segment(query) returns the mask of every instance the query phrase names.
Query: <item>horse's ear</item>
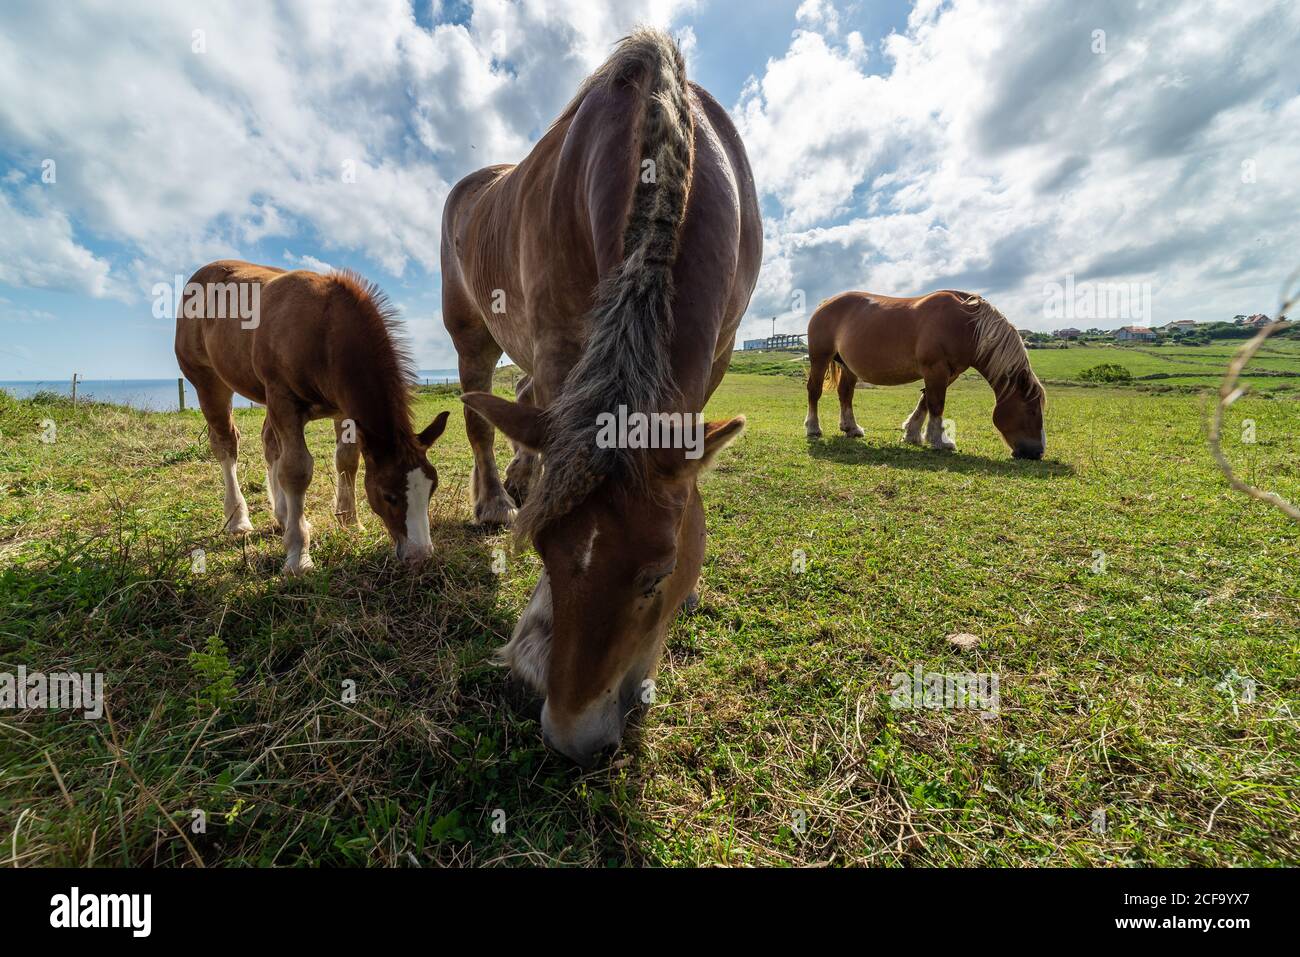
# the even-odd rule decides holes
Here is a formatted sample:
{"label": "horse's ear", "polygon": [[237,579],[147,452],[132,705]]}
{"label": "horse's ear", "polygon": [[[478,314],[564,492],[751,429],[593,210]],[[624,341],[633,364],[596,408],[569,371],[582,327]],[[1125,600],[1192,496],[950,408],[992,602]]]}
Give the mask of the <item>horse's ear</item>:
{"label": "horse's ear", "polygon": [[444,432],[449,416],[449,411],[443,411],[433,420],[429,426],[417,435],[417,441],[423,448],[428,449]]}
{"label": "horse's ear", "polygon": [[470,392],[462,395],[461,399],[466,405],[502,431],[507,436],[532,451],[540,451],[544,445],[545,427],[542,411],[536,407],[504,399],[485,392]]}
{"label": "horse's ear", "polygon": [[719,453],[739,437],[746,427],[746,418],[742,415],[728,420],[705,423],[702,454],[697,458],[686,458],[686,474],[697,474],[710,467],[713,461]]}

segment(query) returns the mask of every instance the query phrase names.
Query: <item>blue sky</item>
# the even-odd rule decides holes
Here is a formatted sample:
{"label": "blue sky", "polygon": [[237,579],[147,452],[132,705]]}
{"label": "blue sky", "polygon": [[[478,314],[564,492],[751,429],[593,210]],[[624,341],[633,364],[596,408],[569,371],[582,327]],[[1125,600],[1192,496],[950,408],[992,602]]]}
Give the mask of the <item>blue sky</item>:
{"label": "blue sky", "polygon": [[[1069,2],[1065,0],[884,2],[680,0],[421,2],[123,3],[109,5],[16,3],[0,12],[0,380],[175,376],[171,321],[153,317],[151,288],[223,256],[305,268],[352,267],[377,280],[401,309],[422,368],[455,365],[439,316],[438,233],[443,196],[461,175],[488,163],[517,161],[615,40],[638,22],[657,23],[679,36],[692,76],[732,110],[755,169],[766,221],[765,267],[740,336],[799,330],[805,319],[790,308],[851,287],[901,295],[957,285],[990,296],[1017,325],[1040,328],[1214,319],[1273,309],[1280,282],[1300,260],[1293,215],[1300,206],[1300,15],[1295,4]],[[1151,291],[1152,316],[1096,316],[1062,324],[1044,310],[1044,288],[1066,281],[1133,284]]]}

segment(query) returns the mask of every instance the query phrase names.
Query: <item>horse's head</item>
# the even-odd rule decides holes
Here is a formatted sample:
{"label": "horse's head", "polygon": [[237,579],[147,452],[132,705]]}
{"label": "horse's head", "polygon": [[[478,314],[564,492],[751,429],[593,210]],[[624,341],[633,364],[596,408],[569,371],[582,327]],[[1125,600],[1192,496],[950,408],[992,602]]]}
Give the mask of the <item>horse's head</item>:
{"label": "horse's head", "polygon": [[[632,482],[616,474],[603,478],[570,508],[528,531],[546,569],[501,658],[515,674],[544,698],[541,720],[546,743],[586,767],[619,745],[630,713],[651,699],[648,679],[654,673],[670,622],[696,586],[703,559],[705,539],[704,512],[696,484],[697,475],[744,429],[744,417],[705,424],[697,458],[688,458],[682,448],[647,451],[645,482]],[[545,421],[536,408],[473,392],[463,400],[517,442],[546,454]],[[544,482],[532,494],[547,494]]]}
{"label": "horse's head", "polygon": [[1041,384],[1032,371],[1026,366],[1006,379],[999,390],[993,416],[994,423],[1011,450],[1013,458],[1039,460],[1045,452],[1046,438],[1043,423],[1043,410],[1045,402],[1045,393]]}
{"label": "horse's head", "polygon": [[431,557],[432,549],[428,509],[431,497],[438,484],[437,471],[428,460],[427,451],[444,430],[450,413],[445,411],[437,416],[427,428],[413,436],[413,442],[401,442],[391,449],[372,449],[363,441],[362,448],[365,464],[364,482],[367,499],[373,511],[379,516],[393,540],[398,558],[411,563],[421,562]]}

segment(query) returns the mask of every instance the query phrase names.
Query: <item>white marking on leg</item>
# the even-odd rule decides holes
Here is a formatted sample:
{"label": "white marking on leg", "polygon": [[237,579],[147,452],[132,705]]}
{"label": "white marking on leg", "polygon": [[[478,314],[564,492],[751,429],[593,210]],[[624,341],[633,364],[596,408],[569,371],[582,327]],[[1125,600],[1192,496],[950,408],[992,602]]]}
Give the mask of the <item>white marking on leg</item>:
{"label": "white marking on leg", "polygon": [[221,461],[224,489],[224,500],[225,530],[232,534],[246,533],[252,530],[252,525],[249,519],[248,508],[239,486],[237,476],[237,459],[232,457]]}
{"label": "white marking on leg", "polygon": [[407,474],[407,495],[406,528],[407,547],[410,552],[427,557],[432,549],[428,508],[432,490],[432,480],[418,466]]}
{"label": "white marking on leg", "polygon": [[510,667],[513,673],[539,694],[545,695],[553,624],[551,591],[548,574],[544,570],[533,593],[518,621],[509,643],[498,650],[494,657],[498,663]]}
{"label": "white marking on leg", "polygon": [[915,410],[902,425],[904,433],[904,440],[909,443],[918,445],[922,444],[922,431],[926,414],[925,399],[923,394]]}
{"label": "white marking on leg", "polygon": [[821,432],[817,410],[817,405],[810,401],[808,415],[804,424],[807,436],[819,436]]}
{"label": "white marking on leg", "polygon": [[281,488],[279,496],[284,503],[285,514],[284,529],[284,543],[286,551],[285,572],[289,574],[296,574],[314,567],[310,554],[310,526],[304,516],[305,502],[305,494]]}
{"label": "white marking on leg", "polygon": [[953,450],[957,446],[945,437],[942,417],[930,416],[926,429],[926,440],[930,447],[937,450]]}
{"label": "white marking on leg", "polygon": [[862,437],[865,433],[856,422],[852,407],[841,405],[840,428],[848,437]]}
{"label": "white marking on leg", "polygon": [[268,499],[276,522],[282,530],[287,527],[287,505],[284,493],[278,479],[278,470],[279,460],[267,466],[267,485]]}

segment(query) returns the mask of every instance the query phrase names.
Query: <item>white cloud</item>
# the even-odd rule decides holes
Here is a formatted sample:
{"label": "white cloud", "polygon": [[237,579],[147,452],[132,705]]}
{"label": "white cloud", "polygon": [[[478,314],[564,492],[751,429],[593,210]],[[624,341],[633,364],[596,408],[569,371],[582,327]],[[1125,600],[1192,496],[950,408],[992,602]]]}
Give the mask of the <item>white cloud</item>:
{"label": "white cloud", "polygon": [[803,0],[795,13],[796,21],[802,25],[815,29],[819,28],[823,29],[829,34],[837,34],[839,27],[839,19],[838,12],[831,0]]}
{"label": "white cloud", "polygon": [[[0,135],[9,151],[36,168],[43,157],[57,159],[59,176],[49,229],[56,234],[71,220],[83,232],[134,251],[127,270],[138,295],[155,281],[262,239],[307,230],[325,250],[364,254],[399,276],[411,264],[436,272],[441,205],[452,183],[480,165],[518,161],[591,67],[607,56],[613,42],[638,22],[665,23],[690,4],[685,0],[629,0],[595,5],[571,0],[539,5],[480,0],[468,24],[420,27],[407,0],[379,0],[361,5],[341,0],[288,0],[280,4],[238,3],[205,8],[127,0],[55,17],[44,7],[8,8],[0,16]],[[6,267],[16,282],[64,280],[70,289],[106,282],[107,266],[90,256],[91,279],[46,269]]]}
{"label": "white cloud", "polygon": [[1205,320],[1273,307],[1278,285],[1300,257],[1289,216],[1300,198],[1299,58],[1275,37],[1296,35],[1300,13],[1294,5],[1107,3],[1084,9],[1062,0],[1005,4],[974,0],[917,4],[905,33],[886,37],[873,73],[861,42],[834,42],[833,16],[809,0],[787,51],[748,84],[733,112],[749,150],[760,189],[780,213],[768,226],[765,270],[746,331],[765,329],[759,318],[783,310],[793,287],[806,289],[810,303],[849,287],[904,295],[949,285],[993,295],[1017,323],[1042,328],[1043,284],[1066,276],[1152,283],[1157,321],[1186,317]]}
{"label": "white cloud", "polygon": [[296,255],[286,249],[283,254],[284,260],[291,265],[300,268],[311,270],[322,273],[329,273],[336,268],[332,265],[308,254]]}
{"label": "white cloud", "polygon": [[30,187],[26,193],[32,213],[26,212],[0,190],[0,283],[17,287],[73,290],[96,298],[121,297],[121,288],[113,277],[108,263],[77,243],[67,216],[50,206],[41,195],[41,189],[50,187]]}

